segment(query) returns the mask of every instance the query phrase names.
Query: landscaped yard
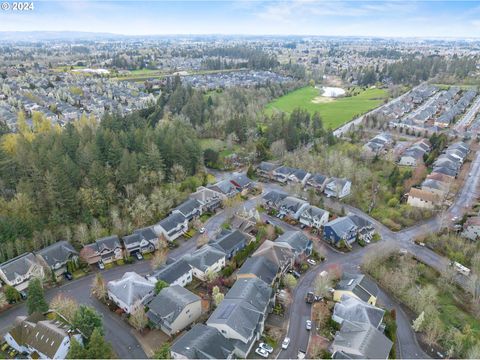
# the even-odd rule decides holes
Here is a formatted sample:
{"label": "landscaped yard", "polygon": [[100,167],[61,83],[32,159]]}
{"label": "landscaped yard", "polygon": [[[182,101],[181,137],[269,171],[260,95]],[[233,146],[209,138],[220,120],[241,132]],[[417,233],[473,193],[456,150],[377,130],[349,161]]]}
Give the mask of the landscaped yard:
{"label": "landscaped yard", "polygon": [[272,113],[276,109],[285,112],[290,113],[296,108],[302,108],[307,110],[312,114],[317,111],[322,117],[324,128],[330,128],[334,129],[360,115],[381,105],[387,96],[387,92],[383,89],[371,88],[362,91],[357,95],[349,97],[337,98],[328,98],[319,96],[319,90],[310,86],[296,90],[275,100],[266,106],[266,113]]}

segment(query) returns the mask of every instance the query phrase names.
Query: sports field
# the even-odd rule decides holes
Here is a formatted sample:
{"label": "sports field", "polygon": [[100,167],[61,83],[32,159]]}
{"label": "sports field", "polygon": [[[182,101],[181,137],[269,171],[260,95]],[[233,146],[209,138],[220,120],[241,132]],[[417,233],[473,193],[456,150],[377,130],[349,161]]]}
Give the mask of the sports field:
{"label": "sports field", "polygon": [[296,108],[301,108],[305,109],[311,113],[317,112],[321,115],[325,129],[331,128],[334,129],[360,115],[381,105],[387,96],[387,92],[383,89],[371,88],[365,90],[361,90],[359,94],[350,97],[336,98],[328,98],[319,96],[319,90],[310,86],[296,90],[273,101],[266,106],[266,113],[272,113],[276,109],[288,113],[292,112]]}

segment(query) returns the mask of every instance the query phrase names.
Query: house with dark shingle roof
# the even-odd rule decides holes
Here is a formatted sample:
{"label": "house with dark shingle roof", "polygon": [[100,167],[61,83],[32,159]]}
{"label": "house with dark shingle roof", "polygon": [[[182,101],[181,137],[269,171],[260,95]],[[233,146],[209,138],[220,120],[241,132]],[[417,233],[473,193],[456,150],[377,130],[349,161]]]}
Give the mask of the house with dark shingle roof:
{"label": "house with dark shingle roof", "polygon": [[232,230],[222,229],[215,239],[211,240],[210,243],[211,246],[225,253],[226,259],[229,260],[239,251],[243,249],[246,246],[249,239],[245,234],[238,230],[230,231]]}
{"label": "house with dark shingle roof", "polygon": [[295,255],[294,251],[290,245],[286,243],[278,243],[275,241],[265,240],[256,251],[252,255],[252,257],[262,257],[267,259],[276,265],[277,269],[277,273],[283,274],[287,271],[293,267],[295,260]]}
{"label": "house with dark shingle roof", "polygon": [[254,184],[253,184],[252,180],[247,177],[245,173],[235,173],[237,174],[233,174],[229,181],[235,186],[237,190],[243,194],[253,187]]}
{"label": "house with dark shingle roof", "polygon": [[322,226],[328,222],[329,216],[329,212],[325,210],[319,208],[315,206],[310,205],[301,212],[299,219],[299,222],[309,227],[312,227],[320,230]]}
{"label": "house with dark shingle roof", "polygon": [[222,202],[226,197],[226,196],[212,189],[207,188],[202,186],[202,187],[197,188],[196,192],[190,194],[190,199],[195,199],[199,201],[202,207],[202,212],[212,212],[221,207],[222,206]]}
{"label": "house with dark shingle roof", "polygon": [[258,278],[262,280],[269,285],[272,285],[277,277],[279,270],[278,266],[275,263],[263,256],[255,256],[248,258],[237,272],[237,280],[243,278]]}
{"label": "house with dark shingle roof", "polygon": [[312,187],[319,191],[323,192],[328,181],[328,177],[324,175],[316,173],[311,176],[307,181],[307,185]]}
{"label": "house with dark shingle roof", "polygon": [[256,171],[259,176],[262,177],[270,179],[274,178],[273,177],[273,171],[280,166],[277,165],[272,163],[266,162],[261,162],[258,166]]}
{"label": "house with dark shingle roof", "polygon": [[28,287],[29,280],[36,277],[43,278],[44,276],[44,269],[33,253],[25,253],[0,264],[0,277],[5,284],[11,286],[15,287],[18,291],[22,291]]}
{"label": "house with dark shingle roof", "polygon": [[77,331],[72,331],[70,325],[60,321],[47,319],[44,315],[38,313],[34,313],[29,316],[20,316],[16,318],[12,328],[4,336],[5,341],[13,348],[22,354],[28,354],[28,357],[34,359],[65,359],[70,348],[71,338],[75,338],[82,345],[82,335]]}
{"label": "house with dark shingle roof", "polygon": [[288,181],[289,177],[296,169],[291,168],[286,166],[281,166],[275,169],[272,172],[274,180],[279,181],[277,182],[285,183]]}
{"label": "house with dark shingle roof", "polygon": [[210,245],[205,245],[192,253],[184,256],[185,261],[192,267],[193,275],[194,276],[203,281],[206,281],[209,273],[217,273],[225,267],[226,255],[224,252]]}
{"label": "house with dark shingle roof", "polygon": [[312,240],[307,237],[302,231],[287,231],[275,240],[275,243],[280,244],[282,243],[287,244],[292,248],[293,252],[297,258],[301,256],[310,256],[312,252],[313,248],[313,244]]}
{"label": "house with dark shingle roof", "polygon": [[176,239],[185,234],[188,230],[188,219],[179,213],[172,213],[171,215],[157,223],[154,227],[155,233],[159,236],[164,236],[167,241],[172,241]]}
{"label": "house with dark shingle roof", "polygon": [[95,264],[101,262],[105,264],[110,263],[117,260],[123,259],[123,248],[117,235],[113,235],[99,239],[98,239],[93,243],[85,246],[80,252],[80,256],[89,264]]}
{"label": "house with dark shingle roof", "polygon": [[344,178],[330,178],[327,183],[325,187],[324,192],[327,197],[333,197],[341,199],[349,195],[351,191],[351,181]]}
{"label": "house with dark shingle roof", "polygon": [[148,280],[154,283],[160,280],[164,281],[170,285],[177,285],[184,286],[192,282],[193,276],[193,272],[192,268],[189,264],[184,258],[179,258],[181,259],[171,261],[167,261],[167,264],[162,266],[147,276]]}
{"label": "house with dark shingle roof", "polygon": [[288,196],[287,194],[274,190],[272,190],[266,194],[262,197],[262,201],[263,205],[267,207],[271,207],[277,209],[279,206],[280,202]]}
{"label": "house with dark shingle roof", "polygon": [[309,206],[308,202],[297,198],[292,196],[288,196],[280,200],[278,204],[277,209],[280,213],[288,215],[298,220],[302,212]]}
{"label": "house with dark shingle roof", "polygon": [[347,216],[337,218],[325,224],[323,230],[323,238],[333,244],[339,246],[342,240],[349,244],[353,243],[356,239],[357,233],[357,227],[355,223]]}
{"label": "house with dark shingle roof", "polygon": [[342,295],[341,301],[336,303],[333,311],[332,320],[336,321],[337,323],[342,324],[345,322],[362,323],[366,323],[371,325],[376,328],[381,328],[385,310],[378,308],[350,295]]}
{"label": "house with dark shingle roof", "polygon": [[233,197],[238,194],[238,191],[234,184],[228,180],[223,180],[213,184],[215,185],[208,186],[208,188],[213,190],[222,194],[226,197],[229,198]]}
{"label": "house with dark shingle roof", "polygon": [[375,305],[378,297],[379,289],[377,285],[363,274],[356,274],[344,273],[340,281],[335,289],[334,296],[333,295],[334,301],[340,301],[343,295],[347,295],[352,296],[372,305]]}
{"label": "house with dark shingle roof", "polygon": [[147,316],[151,323],[168,335],[171,336],[179,332],[197,320],[201,315],[202,311],[201,298],[195,294],[179,285],[173,285],[163,289],[149,302]]}
{"label": "house with dark shingle roof", "polygon": [[172,210],[172,214],[177,213],[181,214],[182,215],[189,221],[190,221],[199,217],[202,213],[202,204],[196,199],[189,199],[184,202]]}
{"label": "house with dark shingle roof", "polygon": [[288,180],[293,182],[295,183],[299,183],[303,185],[305,185],[307,181],[311,175],[310,173],[302,169],[294,169],[293,173],[289,175]]}
{"label": "house with dark shingle roof", "polygon": [[224,359],[228,360],[234,358],[234,347],[231,341],[225,338],[220,331],[213,327],[202,324],[196,324],[191,329],[176,340],[171,347],[171,355],[173,359]]}
{"label": "house with dark shingle roof", "polygon": [[55,243],[51,245],[36,252],[37,257],[47,265],[55,274],[57,276],[64,274],[67,270],[67,261],[76,261],[78,258],[78,253],[69,242],[63,240]]}

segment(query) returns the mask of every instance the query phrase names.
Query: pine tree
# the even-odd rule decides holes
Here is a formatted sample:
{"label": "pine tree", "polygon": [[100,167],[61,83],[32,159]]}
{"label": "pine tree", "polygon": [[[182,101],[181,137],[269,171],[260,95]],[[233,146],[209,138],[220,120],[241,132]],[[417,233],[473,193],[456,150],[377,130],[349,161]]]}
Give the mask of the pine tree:
{"label": "pine tree", "polygon": [[69,351],[67,355],[67,359],[87,359],[87,349],[86,349],[74,338],[71,339],[70,347]]}
{"label": "pine tree", "polygon": [[109,359],[113,357],[113,353],[112,346],[107,342],[105,340],[99,328],[95,328],[92,333],[87,346],[87,358],[92,359]]}
{"label": "pine tree", "polygon": [[85,305],[81,305],[77,312],[75,313],[74,318],[72,323],[74,327],[78,329],[84,335],[86,339],[90,339],[93,332],[96,328],[103,335],[103,328],[101,315],[100,315],[92,308]]}
{"label": "pine tree", "polygon": [[49,310],[49,306],[45,299],[43,287],[40,278],[35,278],[29,281],[28,288],[27,309],[29,315],[35,312],[43,313]]}

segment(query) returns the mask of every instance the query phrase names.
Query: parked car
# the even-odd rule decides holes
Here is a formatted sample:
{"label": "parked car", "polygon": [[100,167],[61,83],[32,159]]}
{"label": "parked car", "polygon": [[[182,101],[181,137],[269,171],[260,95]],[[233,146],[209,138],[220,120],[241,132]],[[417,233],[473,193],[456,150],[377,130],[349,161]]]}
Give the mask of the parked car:
{"label": "parked car", "polygon": [[98,266],[100,270],[106,269],[105,268],[105,266],[103,262],[98,262]]}
{"label": "parked car", "polygon": [[267,351],[259,347],[255,350],[255,353],[261,356],[261,357],[268,358],[269,354]]}
{"label": "parked car", "polygon": [[306,330],[309,331],[310,331],[312,327],[312,323],[311,320],[306,320]]}
{"label": "parked car", "polygon": [[135,256],[138,260],[142,260],[143,259],[143,255],[139,252],[137,252],[136,251]]}
{"label": "parked car", "polygon": [[290,273],[296,278],[298,278],[302,275],[301,274],[294,270],[290,270],[289,273]]}
{"label": "parked car", "polygon": [[74,278],[73,277],[71,273],[67,271],[67,272],[64,273],[64,277],[68,280],[70,281]]}
{"label": "parked car", "polygon": [[285,337],[285,338],[282,343],[281,347],[283,348],[281,349],[287,349],[289,345],[290,341],[290,338],[289,337]]}
{"label": "parked car", "polygon": [[315,266],[316,265],[316,261],[312,259],[307,259],[307,263],[311,265],[311,266]]}
{"label": "parked car", "polygon": [[263,343],[263,342],[259,344],[259,348],[261,348],[265,350],[269,353],[272,353],[274,349],[269,345],[265,343]]}
{"label": "parked car", "polygon": [[199,233],[201,234],[205,233],[205,228],[203,227],[199,229]]}
{"label": "parked car", "polygon": [[27,292],[24,290],[23,290],[19,292],[21,297],[21,299],[25,300],[26,298],[27,300]]}

